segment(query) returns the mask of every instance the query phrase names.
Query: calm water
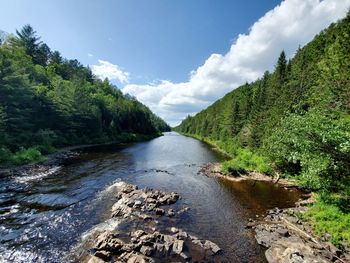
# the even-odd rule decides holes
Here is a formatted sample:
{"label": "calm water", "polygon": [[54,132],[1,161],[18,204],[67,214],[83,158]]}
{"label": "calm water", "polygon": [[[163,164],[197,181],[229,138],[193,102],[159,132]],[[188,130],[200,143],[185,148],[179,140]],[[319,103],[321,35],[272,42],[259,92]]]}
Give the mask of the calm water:
{"label": "calm water", "polygon": [[54,167],[49,174],[41,174],[0,179],[0,262],[66,262],[64,258],[78,243],[83,233],[102,221],[115,200],[107,187],[120,180],[135,184],[141,187],[151,187],[168,191],[176,191],[183,197],[176,205],[177,209],[186,206],[191,208],[188,212],[171,220],[171,224],[183,229],[202,238],[210,239],[218,244],[224,252],[217,260],[223,262],[265,262],[263,251],[255,242],[252,231],[244,228],[249,218],[264,213],[268,208],[291,206],[300,197],[297,192],[282,189],[268,183],[258,182],[233,182],[221,179],[209,178],[198,174],[199,167],[208,162],[220,161],[222,157],[202,142],[173,133],[166,133],[166,135],[147,142],[113,147],[82,153],[79,159],[62,167]]}

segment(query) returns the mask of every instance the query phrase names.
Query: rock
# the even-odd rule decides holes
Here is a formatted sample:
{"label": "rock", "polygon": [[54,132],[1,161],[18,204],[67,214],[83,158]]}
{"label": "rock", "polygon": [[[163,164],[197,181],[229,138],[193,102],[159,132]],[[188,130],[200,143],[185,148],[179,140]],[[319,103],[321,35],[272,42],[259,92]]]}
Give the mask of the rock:
{"label": "rock", "polygon": [[266,258],[269,263],[324,263],[328,262],[328,261],[315,254],[313,249],[308,245],[301,242],[297,242],[281,241],[281,240],[274,243],[265,253]]}
{"label": "rock", "polygon": [[152,204],[147,204],[145,207],[144,205],[144,209],[142,209],[148,211],[152,211],[156,208],[156,204],[150,203]]}
{"label": "rock", "polygon": [[276,233],[277,233],[282,236],[285,237],[291,236],[290,235],[287,228],[278,228],[277,230],[276,228]]}
{"label": "rock", "polygon": [[177,234],[177,238],[182,240],[186,240],[188,238],[188,234],[184,231],[180,230]]}
{"label": "rock", "polygon": [[142,246],[140,249],[140,253],[144,254],[142,255],[150,256],[153,252],[153,248],[148,246]]}
{"label": "rock", "polygon": [[126,217],[130,215],[132,211],[132,209],[126,205],[123,204],[118,202],[112,206],[112,217]]}
{"label": "rock", "polygon": [[89,263],[104,263],[107,262],[95,256],[91,256],[88,262]]}
{"label": "rock", "polygon": [[164,209],[158,208],[156,208],[155,211],[156,215],[163,216],[165,213]]}
{"label": "rock", "polygon": [[124,183],[120,186],[119,187],[119,192],[126,194],[127,194],[133,191],[138,189],[138,187],[130,184]]}
{"label": "rock", "polygon": [[142,236],[146,235],[147,233],[145,231],[141,230],[136,230],[138,231],[135,231],[131,233],[131,237],[138,239]]}
{"label": "rock", "polygon": [[202,241],[198,239],[193,239],[192,242],[193,244],[198,245],[202,247],[203,247]]}
{"label": "rock", "polygon": [[134,204],[134,207],[137,208],[141,207],[142,205],[142,201],[138,200],[136,200]]}
{"label": "rock", "polygon": [[102,250],[111,252],[115,253],[119,253],[124,244],[124,242],[116,237],[114,234],[108,233],[102,233],[97,239],[97,240],[94,246],[94,249],[98,251]]}
{"label": "rock", "polygon": [[167,214],[170,218],[171,217],[175,216],[175,213],[173,209],[169,209],[167,212]]}
{"label": "rock", "polygon": [[127,263],[146,263],[146,262],[145,258],[139,255],[133,255],[135,256],[131,256],[128,260]]}
{"label": "rock", "polygon": [[253,228],[255,225],[255,223],[253,222],[248,222],[246,226],[244,227],[248,229],[249,228]]}
{"label": "rock", "polygon": [[104,260],[104,261],[108,261],[111,257],[111,253],[107,251],[101,250],[103,251],[96,251],[94,254],[94,256]]}
{"label": "rock", "polygon": [[166,250],[164,245],[159,243],[155,243],[153,247],[154,247],[155,252],[160,256],[164,256],[168,254],[167,253],[168,251]]}
{"label": "rock", "polygon": [[191,209],[188,207],[186,207],[178,211],[178,214],[180,214],[188,211],[189,210]]}
{"label": "rock", "polygon": [[219,252],[220,251],[221,251],[220,247],[214,243],[208,240],[207,239],[204,243],[204,248],[208,250],[210,250],[215,254]]}
{"label": "rock", "polygon": [[175,227],[171,227],[170,230],[172,233],[178,233],[179,231],[179,229]]}
{"label": "rock", "polygon": [[175,254],[179,254],[183,251],[184,245],[184,241],[182,240],[175,240],[175,242],[173,244],[172,250]]}
{"label": "rock", "polygon": [[191,257],[185,253],[183,252],[182,252],[179,254],[181,258],[182,257],[184,260],[188,260],[192,258]]}

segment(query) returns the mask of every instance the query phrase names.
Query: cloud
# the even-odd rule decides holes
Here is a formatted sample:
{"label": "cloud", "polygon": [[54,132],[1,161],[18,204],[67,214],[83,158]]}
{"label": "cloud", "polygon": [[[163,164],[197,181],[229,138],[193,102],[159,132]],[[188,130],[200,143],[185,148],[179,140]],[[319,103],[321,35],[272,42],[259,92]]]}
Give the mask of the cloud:
{"label": "cloud", "polygon": [[128,84],[123,88],[123,92],[128,93],[135,96],[172,125],[176,125],[189,114],[193,114],[206,107],[230,91],[247,81],[253,81],[260,77],[265,70],[272,70],[280,52],[284,49],[288,57],[292,57],[299,45],[304,45],[311,40],[314,36],[331,23],[345,16],[350,4],[350,0],[286,0],[267,13],[252,25],[248,34],[240,34],[230,48],[226,54],[211,54],[203,64],[191,72],[189,81],[181,83],[174,83],[165,80],[143,85]]}
{"label": "cloud", "polygon": [[90,53],[86,54],[89,56],[87,57],[93,57],[94,55]]}
{"label": "cloud", "polygon": [[102,60],[98,60],[99,65],[91,65],[92,72],[98,77],[102,79],[108,78],[110,80],[118,80],[120,83],[125,84],[129,82],[129,79],[130,73],[124,71],[120,69],[118,65],[112,64],[111,62]]}

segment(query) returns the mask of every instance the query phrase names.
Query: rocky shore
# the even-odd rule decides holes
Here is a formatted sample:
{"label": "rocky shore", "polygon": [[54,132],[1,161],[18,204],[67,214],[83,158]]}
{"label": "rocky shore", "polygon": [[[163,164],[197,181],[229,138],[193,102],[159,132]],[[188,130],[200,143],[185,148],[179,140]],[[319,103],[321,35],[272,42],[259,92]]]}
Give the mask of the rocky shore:
{"label": "rocky shore", "polygon": [[50,171],[56,167],[63,165],[67,161],[75,159],[79,156],[79,152],[75,151],[67,150],[62,151],[58,152],[48,155],[46,160],[42,162],[32,164],[28,164],[15,167],[4,168],[0,168],[0,177],[11,176],[28,176],[32,175],[35,176],[39,174],[50,173]]}
{"label": "rocky shore", "polygon": [[[267,249],[265,253],[266,258],[269,263],[327,263],[334,262],[339,263],[350,262],[350,248],[346,248],[345,251],[341,251],[329,242],[331,236],[325,236],[318,238],[313,232],[312,226],[300,218],[300,214],[307,212],[307,205],[314,201],[311,192],[307,193],[303,196],[308,198],[296,203],[294,208],[282,209],[277,208],[269,210],[264,218],[259,220],[250,219],[246,227],[254,230],[256,239],[259,244]],[[270,181],[277,184],[282,187],[287,188],[298,188],[294,182],[288,180],[272,177],[258,173],[249,173],[236,177],[222,174],[220,170],[220,164],[210,164],[212,163],[203,166],[199,173],[211,177],[223,178],[233,181],[251,180],[262,181]]]}
{"label": "rocky shore", "polygon": [[111,229],[94,231],[87,239],[83,241],[83,245],[88,254],[81,258],[80,261],[91,263],[114,262],[125,262],[129,263],[154,262],[213,262],[215,257],[221,250],[218,245],[208,240],[201,239],[169,224],[168,228],[160,230],[156,222],[162,217],[172,218],[177,216],[182,213],[186,212],[189,208],[185,207],[177,211],[170,206],[177,202],[180,197],[177,193],[173,192],[170,193],[147,188],[139,190],[137,186],[122,182],[115,185],[116,195],[117,202],[111,207],[110,219],[118,220],[118,226],[123,225],[133,225],[126,231],[117,227]]}
{"label": "rocky shore", "polygon": [[293,188],[297,187],[295,182],[278,177],[274,177],[266,175],[261,173],[255,172],[250,172],[242,174],[238,176],[228,175],[221,172],[221,164],[219,163],[209,163],[202,166],[198,173],[209,177],[223,178],[228,180],[237,182],[247,180],[266,181],[275,183],[283,187],[289,188]]}
{"label": "rocky shore", "polygon": [[268,262],[273,263],[318,263],[335,262],[339,263],[346,262],[350,262],[350,250],[342,252],[329,242],[330,236],[323,236],[322,238],[318,238],[313,234],[312,227],[306,222],[302,221],[298,215],[305,213],[307,209],[304,205],[297,205],[296,207],[288,209],[280,209],[276,208],[269,211],[263,221],[255,221],[251,219],[246,228],[253,228],[255,232],[255,237],[258,243],[267,249],[265,253]]}

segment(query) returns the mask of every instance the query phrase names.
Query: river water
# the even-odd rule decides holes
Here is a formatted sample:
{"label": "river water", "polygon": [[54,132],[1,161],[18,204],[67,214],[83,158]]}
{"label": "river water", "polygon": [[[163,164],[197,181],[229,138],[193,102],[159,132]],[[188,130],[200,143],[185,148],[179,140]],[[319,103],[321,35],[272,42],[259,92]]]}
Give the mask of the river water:
{"label": "river water", "polygon": [[137,185],[141,188],[146,187],[178,192],[182,196],[175,208],[190,207],[188,211],[181,216],[170,219],[172,224],[203,239],[208,239],[218,244],[224,250],[216,260],[223,262],[265,262],[263,249],[255,242],[253,232],[244,228],[249,218],[264,214],[266,210],[277,206],[283,208],[292,206],[299,198],[298,192],[281,188],[266,182],[234,182],[217,178],[210,178],[197,173],[204,163],[222,161],[223,157],[207,145],[197,140],[171,132],[147,142],[122,145],[85,151],[75,161],[60,167],[54,167],[47,173],[6,178],[0,178],[0,262],[68,262],[66,255],[76,247],[84,233],[105,219],[105,215],[115,201],[113,193],[109,192],[109,186],[119,181],[123,181]]}

